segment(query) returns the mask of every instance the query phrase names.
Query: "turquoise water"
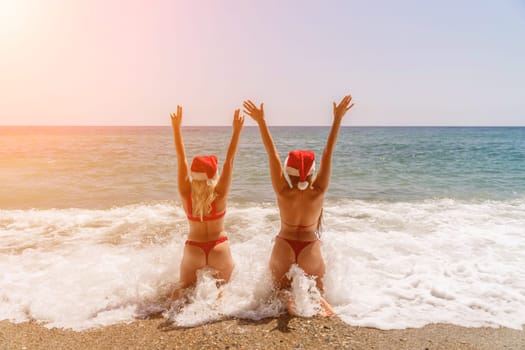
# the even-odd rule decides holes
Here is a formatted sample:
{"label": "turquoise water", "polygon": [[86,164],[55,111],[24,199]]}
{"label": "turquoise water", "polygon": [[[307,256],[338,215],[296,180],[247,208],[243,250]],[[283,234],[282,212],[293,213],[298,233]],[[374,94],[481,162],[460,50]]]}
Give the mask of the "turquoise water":
{"label": "turquoise water", "polygon": [[[1,169],[0,208],[49,208],[58,207],[105,208],[113,206],[176,199],[176,161],[170,127],[0,127],[0,163]],[[408,201],[445,198],[469,200],[501,200],[525,197],[525,128],[467,128],[419,127],[415,128],[343,127],[333,158],[333,174],[327,199],[355,199],[387,201]],[[274,202],[274,197],[269,178],[267,157],[256,127],[244,127],[235,166],[231,198],[234,202]],[[329,130],[329,127],[272,127],[271,131],[282,160],[290,149],[314,149],[319,163]],[[231,134],[230,127],[187,127],[183,129],[189,163],[194,155],[213,153],[224,159]]]}
{"label": "turquoise water", "polygon": [[[334,185],[331,192],[354,198],[397,201],[402,200],[416,200],[433,198],[476,199],[501,199],[520,198],[525,196],[525,128],[352,128],[343,129],[335,158],[341,168],[334,170]],[[348,186],[342,180],[348,178]]]}

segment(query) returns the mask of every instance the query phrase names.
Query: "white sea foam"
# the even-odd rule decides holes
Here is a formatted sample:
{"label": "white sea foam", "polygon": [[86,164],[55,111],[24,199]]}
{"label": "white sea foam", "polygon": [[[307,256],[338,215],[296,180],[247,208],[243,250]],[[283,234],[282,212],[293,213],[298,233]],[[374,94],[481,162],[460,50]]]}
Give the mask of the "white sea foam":
{"label": "white sea foam", "polygon": [[[422,202],[396,202],[342,201],[327,203],[324,213],[323,254],[328,268],[324,280],[326,298],[333,306],[338,316],[349,324],[387,329],[417,327],[436,322],[451,323],[466,326],[503,326],[520,329],[525,322],[525,200],[473,202],[461,202],[453,200],[430,200]],[[107,210],[70,209],[52,210],[0,210],[0,318],[18,322],[33,320],[44,323],[48,327],[61,327],[79,330],[122,322],[130,322],[144,311],[163,310],[162,299],[177,282],[180,262],[187,226],[182,208],[170,202],[111,208]],[[189,302],[179,312],[163,312],[180,326],[192,326],[231,316],[252,319],[276,316],[284,309],[272,288],[267,263],[273,240],[279,228],[279,218],[275,205],[249,204],[232,204],[228,209],[226,225],[236,266],[230,282],[218,288],[206,270],[199,277],[199,283],[188,295]],[[294,292],[299,312],[305,316],[315,313],[319,296],[310,279],[294,268]]]}

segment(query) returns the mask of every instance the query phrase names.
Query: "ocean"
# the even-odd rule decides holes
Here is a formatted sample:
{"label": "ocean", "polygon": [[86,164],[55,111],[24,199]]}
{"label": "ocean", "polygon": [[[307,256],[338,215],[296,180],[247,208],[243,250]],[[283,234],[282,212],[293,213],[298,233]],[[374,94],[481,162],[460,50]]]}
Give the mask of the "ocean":
{"label": "ocean", "polygon": [[[525,322],[525,127],[342,127],[333,159],[333,173],[325,202],[321,252],[326,260],[325,295],[340,319],[352,325],[391,329],[418,327],[437,322],[472,327],[485,326],[521,329]],[[1,127],[0,137],[0,320],[41,322],[47,326],[80,330],[134,320],[145,312],[160,308],[159,299],[176,284],[188,225],[177,193],[177,170],[171,127]],[[269,176],[267,157],[257,127],[244,127],[236,159],[225,224],[236,266],[231,281],[219,289],[205,270],[190,297],[192,302],[178,313],[165,314],[180,326],[192,326],[228,317],[258,319],[277,316],[282,309],[271,288],[268,260],[274,238],[279,229],[279,217]],[[312,149],[319,162],[330,127],[270,127],[282,160],[290,149]],[[189,163],[193,156],[214,153],[223,162],[231,134],[231,127],[183,127],[183,133]],[[298,269],[291,269],[299,312],[307,317],[315,312],[317,293],[311,280]]]}

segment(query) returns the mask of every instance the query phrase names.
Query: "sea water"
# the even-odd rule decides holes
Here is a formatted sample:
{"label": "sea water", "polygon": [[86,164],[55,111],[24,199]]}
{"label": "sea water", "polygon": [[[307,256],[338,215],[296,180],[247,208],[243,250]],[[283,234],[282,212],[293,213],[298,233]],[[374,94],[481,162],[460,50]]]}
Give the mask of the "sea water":
{"label": "sea water", "polygon": [[[322,251],[327,266],[324,295],[339,317],[348,324],[386,329],[417,327],[438,322],[469,326],[502,326],[519,329],[525,324],[525,128],[351,128],[342,128],[334,155],[331,183],[325,200]],[[153,310],[163,310],[162,300],[176,284],[188,225],[177,192],[177,169],[171,127],[0,127],[0,318],[16,322],[33,320],[51,327],[83,329],[131,321]],[[268,259],[280,222],[269,177],[267,157],[256,127],[244,127],[235,164],[225,224],[236,265],[230,282],[219,288],[207,270],[200,272],[198,285],[186,295],[190,303],[177,310],[165,311],[163,315],[181,326],[191,326],[229,317],[252,319],[277,316],[284,309],[271,286]],[[271,131],[282,160],[290,149],[312,149],[320,162],[329,127],[274,127]],[[230,127],[184,127],[183,132],[189,162],[194,155],[214,153],[223,161],[231,135]],[[294,267],[290,272],[299,313],[306,316],[316,313],[319,296],[313,280]]]}

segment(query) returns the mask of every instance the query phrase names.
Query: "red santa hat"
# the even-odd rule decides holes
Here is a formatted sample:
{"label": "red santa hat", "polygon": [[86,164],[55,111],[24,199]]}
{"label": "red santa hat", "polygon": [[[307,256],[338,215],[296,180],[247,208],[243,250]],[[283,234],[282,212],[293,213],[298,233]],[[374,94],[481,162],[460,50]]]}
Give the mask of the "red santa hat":
{"label": "red santa hat", "polygon": [[206,180],[210,186],[215,181],[216,181],[219,175],[218,168],[218,159],[214,154],[209,156],[198,156],[194,157],[191,166],[191,174],[192,180],[203,181],[201,180]]}
{"label": "red santa hat", "polygon": [[298,189],[303,190],[307,188],[309,184],[306,180],[308,176],[313,174],[315,170],[315,156],[314,152],[307,150],[294,150],[289,152],[289,154],[285,161],[285,167],[286,173],[290,176],[295,176],[299,177]]}

